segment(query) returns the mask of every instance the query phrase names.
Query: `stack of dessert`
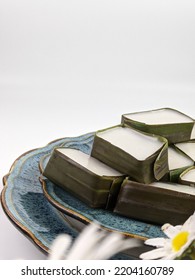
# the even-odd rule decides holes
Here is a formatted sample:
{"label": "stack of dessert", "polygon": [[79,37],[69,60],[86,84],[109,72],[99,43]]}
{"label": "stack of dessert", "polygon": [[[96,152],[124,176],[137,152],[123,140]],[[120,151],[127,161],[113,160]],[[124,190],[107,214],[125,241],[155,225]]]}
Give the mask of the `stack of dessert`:
{"label": "stack of dessert", "polygon": [[154,223],[161,224],[168,222],[176,225],[184,222],[195,211],[195,171],[194,167],[195,155],[195,145],[194,120],[188,116],[176,110],[169,108],[164,108],[155,110],[122,115],[122,120],[120,125],[98,131],[94,135],[94,140],[90,156],[76,149],[59,147],[54,149],[48,162],[43,172],[44,176],[93,208],[102,208],[124,216]]}

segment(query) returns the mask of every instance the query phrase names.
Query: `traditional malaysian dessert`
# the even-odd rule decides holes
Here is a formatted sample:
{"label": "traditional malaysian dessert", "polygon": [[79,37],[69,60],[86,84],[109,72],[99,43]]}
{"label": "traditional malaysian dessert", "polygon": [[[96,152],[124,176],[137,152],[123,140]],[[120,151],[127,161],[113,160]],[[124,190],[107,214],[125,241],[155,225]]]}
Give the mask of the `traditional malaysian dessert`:
{"label": "traditional malaysian dessert", "polygon": [[188,156],[195,162],[195,141],[191,140],[193,141],[184,142],[175,144],[175,148],[176,147],[183,152]]}
{"label": "traditional malaysian dessert", "polygon": [[179,111],[169,108],[165,108],[156,110],[122,115],[122,124],[117,126],[98,131],[94,134],[94,139],[90,156],[78,150],[59,147],[53,151],[49,160],[43,173],[47,178],[71,193],[73,195],[92,207],[107,209],[124,216],[160,224],[166,223],[179,224],[184,222],[195,210],[195,187],[195,169],[194,165],[195,159],[195,141],[189,139],[195,138],[194,120]]}
{"label": "traditional malaysian dessert", "polygon": [[194,120],[190,117],[176,110],[169,108],[162,108],[162,109],[140,112],[126,114],[122,115],[122,124],[125,124],[129,126],[145,132],[157,135],[160,135],[168,139],[169,144],[174,143],[182,142],[183,141],[187,141],[191,139],[191,135],[194,124]]}
{"label": "traditional malaysian dessert", "polygon": [[168,180],[172,182],[178,182],[179,176],[183,171],[190,167],[194,165],[194,163],[192,159],[190,158],[185,154],[179,150],[172,147],[169,147],[168,150],[168,159],[169,171],[169,175]]}
{"label": "traditional malaysian dessert", "polygon": [[179,181],[181,184],[188,185],[194,187],[195,187],[195,167],[190,167],[192,168],[189,168],[180,174]]}
{"label": "traditional malaysian dessert", "polygon": [[87,204],[92,207],[108,208],[112,208],[113,204],[115,204],[116,198],[118,194],[120,186],[125,176],[122,174],[99,161],[80,151],[75,149],[65,148],[56,148],[53,152],[43,174],[45,176],[58,185],[70,192],[78,198]]}
{"label": "traditional malaysian dessert", "polygon": [[124,174],[126,174],[131,177],[135,180],[139,182],[146,183],[150,183],[154,181],[162,178],[168,171],[168,151],[167,153],[168,144],[165,138],[146,134],[125,126],[117,126],[106,129],[99,131],[95,134],[94,141],[92,149],[91,156],[94,157],[103,162],[107,165],[115,169]]}
{"label": "traditional malaysian dessert", "polygon": [[125,180],[120,190],[114,211],[114,212],[131,218],[140,219],[145,221],[154,222],[159,224],[170,223],[175,225],[184,223],[190,215],[192,215],[195,209],[195,188],[187,186],[171,183],[156,182],[148,185],[143,184],[133,181],[129,180]]}

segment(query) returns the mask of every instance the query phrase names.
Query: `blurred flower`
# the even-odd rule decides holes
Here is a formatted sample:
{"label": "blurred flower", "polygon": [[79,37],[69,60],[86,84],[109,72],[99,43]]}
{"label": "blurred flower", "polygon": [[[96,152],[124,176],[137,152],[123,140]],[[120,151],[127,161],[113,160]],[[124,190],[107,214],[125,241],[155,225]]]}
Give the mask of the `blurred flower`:
{"label": "blurred flower", "polygon": [[168,260],[174,259],[182,255],[186,249],[190,246],[195,239],[195,211],[194,214],[191,216],[189,218],[183,225],[184,226],[173,226],[169,224],[162,225],[162,229],[165,234],[169,238],[155,238],[146,240],[145,243],[147,245],[154,246],[158,248],[147,252],[140,255],[140,258],[145,259],[170,259]]}
{"label": "blurred flower", "polygon": [[93,260],[108,259],[112,256],[118,253],[127,249],[139,246],[140,242],[136,239],[124,238],[121,234],[112,232],[112,233],[106,231],[100,228],[100,226],[94,223],[92,223],[84,228],[84,229],[73,243],[71,236],[64,234],[58,236],[54,241],[50,249],[49,258],[47,259],[54,260],[77,260],[81,259],[86,260]]}

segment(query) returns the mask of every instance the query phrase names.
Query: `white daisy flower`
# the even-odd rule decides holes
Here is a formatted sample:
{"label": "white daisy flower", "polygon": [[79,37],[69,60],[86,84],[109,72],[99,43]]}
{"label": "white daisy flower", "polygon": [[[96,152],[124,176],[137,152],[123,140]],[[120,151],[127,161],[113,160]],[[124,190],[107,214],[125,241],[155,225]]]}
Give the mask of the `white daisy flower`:
{"label": "white daisy flower", "polygon": [[140,255],[140,258],[145,259],[170,259],[168,260],[174,259],[182,255],[182,254],[192,243],[195,239],[195,211],[194,214],[191,216],[189,218],[182,226],[173,226],[169,224],[162,225],[162,229],[165,234],[168,238],[155,238],[146,240],[145,243],[147,245],[158,247],[155,249],[147,252]]}
{"label": "white daisy flower", "polygon": [[140,245],[140,241],[136,240],[137,239],[124,238],[121,234],[112,232],[112,233],[106,231],[101,229],[99,225],[93,223],[88,226],[86,226],[79,236],[75,240],[73,244],[72,239],[69,235],[65,234],[60,235],[56,238],[51,246],[48,259],[53,260],[93,260],[108,259],[112,256],[120,252],[130,248],[136,247]]}

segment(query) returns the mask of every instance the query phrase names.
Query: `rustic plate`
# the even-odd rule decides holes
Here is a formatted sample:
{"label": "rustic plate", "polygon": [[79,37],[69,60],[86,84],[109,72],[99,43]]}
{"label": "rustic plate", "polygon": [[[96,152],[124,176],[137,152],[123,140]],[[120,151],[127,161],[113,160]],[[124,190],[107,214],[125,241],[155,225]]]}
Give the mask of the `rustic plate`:
{"label": "rustic plate", "polygon": [[[86,152],[88,152],[93,140],[93,134],[86,134],[86,135],[74,138],[66,138],[54,141],[50,143],[45,147],[30,151],[24,154],[17,159],[12,166],[8,175],[3,178],[4,187],[1,196],[1,200],[2,206],[7,216],[22,233],[37,245],[39,249],[41,249],[46,253],[48,253],[51,242],[61,233],[67,233],[74,238],[77,236],[77,231],[70,226],[70,222],[66,215],[63,214],[50,204],[44,195],[40,181],[40,176],[39,163],[41,158],[46,155],[51,153],[52,149],[59,146],[71,147],[81,149]],[[137,258],[126,254],[118,254],[112,258],[115,259],[131,259]]]}

